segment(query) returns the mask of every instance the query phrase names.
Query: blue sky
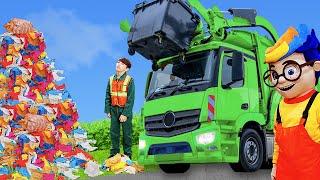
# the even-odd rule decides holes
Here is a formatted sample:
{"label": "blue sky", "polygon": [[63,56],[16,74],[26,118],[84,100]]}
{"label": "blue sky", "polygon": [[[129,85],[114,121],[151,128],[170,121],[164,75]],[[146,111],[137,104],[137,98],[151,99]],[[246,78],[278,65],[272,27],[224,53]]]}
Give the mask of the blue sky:
{"label": "blue sky", "polygon": [[[146,78],[147,74],[151,67],[151,63],[143,58],[139,55],[129,56],[127,52],[126,34],[121,32],[119,28],[119,22],[123,19],[127,18],[131,21],[133,20],[132,11],[135,5],[141,1],[137,0],[119,0],[115,1],[77,0],[56,0],[52,1],[46,0],[30,0],[28,1],[5,1],[1,3],[0,20],[1,26],[14,17],[24,18],[31,21],[38,30],[44,33],[47,45],[47,50],[49,57],[56,59],[56,65],[58,69],[64,70],[65,82],[73,98],[77,105],[80,116],[79,121],[88,121],[99,120],[105,117],[104,110],[104,103],[105,89],[108,77],[114,73],[116,59],[122,56],[129,57],[133,64],[133,67],[130,73],[135,79],[136,91],[136,99],[134,109],[138,113],[144,101],[143,97]],[[318,2],[309,0],[301,1],[267,0],[269,1],[253,0],[200,0],[207,8],[216,5],[222,10],[226,10],[233,7],[246,8],[255,8],[259,15],[263,16],[273,23],[279,33],[283,33],[288,26],[304,23],[315,29],[318,35],[320,27]],[[1,28],[1,34],[5,30]]]}

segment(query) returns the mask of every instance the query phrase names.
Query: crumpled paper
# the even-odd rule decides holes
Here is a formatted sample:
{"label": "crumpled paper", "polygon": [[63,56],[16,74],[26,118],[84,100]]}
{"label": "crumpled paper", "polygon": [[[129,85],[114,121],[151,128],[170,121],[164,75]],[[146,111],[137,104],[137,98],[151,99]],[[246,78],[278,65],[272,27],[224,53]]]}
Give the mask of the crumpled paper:
{"label": "crumpled paper", "polygon": [[108,169],[106,170],[111,171],[116,174],[122,173],[124,172],[130,174],[135,174],[139,172],[143,172],[144,171],[144,167],[140,165],[136,162],[133,161],[127,156],[119,153],[114,156],[107,159],[105,161],[102,167],[104,169]]}
{"label": "crumpled paper", "polygon": [[85,172],[84,170],[85,174],[86,174],[90,177],[93,177],[101,175],[103,173],[100,171],[100,167],[96,162],[92,161],[88,161],[90,162],[86,163]]}
{"label": "crumpled paper", "polygon": [[34,31],[34,29],[32,23],[29,21],[17,18],[14,18],[7,23],[4,26],[7,31],[16,34],[22,34]]}

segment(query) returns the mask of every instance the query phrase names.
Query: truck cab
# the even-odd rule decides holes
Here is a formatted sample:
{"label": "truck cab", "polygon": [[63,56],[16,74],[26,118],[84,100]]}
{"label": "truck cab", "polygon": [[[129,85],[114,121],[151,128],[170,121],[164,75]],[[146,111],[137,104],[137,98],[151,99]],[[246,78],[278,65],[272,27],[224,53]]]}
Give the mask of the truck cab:
{"label": "truck cab", "polygon": [[[231,163],[231,167],[237,171],[254,171],[261,167],[262,163],[267,163],[272,158],[273,146],[272,121],[270,121],[267,104],[271,102],[271,90],[259,81],[260,71],[264,73],[267,68],[265,63],[259,72],[256,61],[262,61],[255,52],[233,44],[225,43],[223,47],[220,42],[211,42],[202,47],[196,47],[187,54],[183,59],[179,56],[163,61],[163,67],[156,71],[151,72],[148,79],[146,91],[146,101],[143,107],[144,132],[139,137],[139,161],[143,164],[159,164],[164,171],[168,172],[187,169],[189,163],[202,163],[225,162]],[[232,33],[247,34],[244,30]],[[272,41],[264,40],[272,46]],[[240,157],[244,162],[239,164]],[[266,105],[263,99],[267,99]],[[265,43],[264,48],[269,45]],[[263,87],[266,92],[261,91]]]}

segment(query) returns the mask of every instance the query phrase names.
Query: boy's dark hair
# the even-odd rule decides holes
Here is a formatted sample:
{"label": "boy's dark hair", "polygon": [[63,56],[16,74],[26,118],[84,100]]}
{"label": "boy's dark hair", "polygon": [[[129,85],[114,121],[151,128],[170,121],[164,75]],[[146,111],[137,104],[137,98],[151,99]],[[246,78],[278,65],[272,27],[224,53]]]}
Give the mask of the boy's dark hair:
{"label": "boy's dark hair", "polygon": [[131,67],[132,66],[130,61],[126,58],[122,57],[123,58],[119,58],[118,61],[122,62],[124,64],[130,69]]}

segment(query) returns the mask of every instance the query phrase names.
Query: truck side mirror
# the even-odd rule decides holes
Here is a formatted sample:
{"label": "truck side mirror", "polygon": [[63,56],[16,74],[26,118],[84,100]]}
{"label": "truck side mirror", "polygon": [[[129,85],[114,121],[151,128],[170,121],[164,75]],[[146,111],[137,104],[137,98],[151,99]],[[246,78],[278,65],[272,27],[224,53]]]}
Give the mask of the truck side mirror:
{"label": "truck side mirror", "polygon": [[243,59],[243,55],[242,53],[238,51],[234,51],[233,53],[232,60],[232,80],[233,82],[238,81],[240,81],[244,79],[243,70],[243,64],[244,60]]}

